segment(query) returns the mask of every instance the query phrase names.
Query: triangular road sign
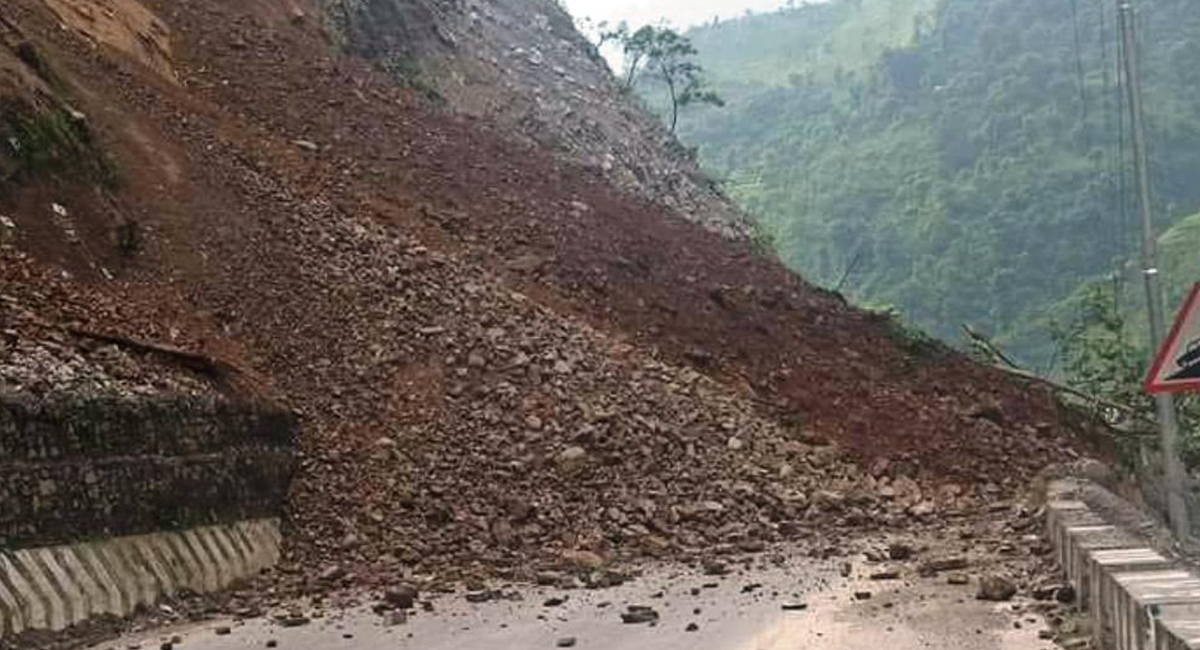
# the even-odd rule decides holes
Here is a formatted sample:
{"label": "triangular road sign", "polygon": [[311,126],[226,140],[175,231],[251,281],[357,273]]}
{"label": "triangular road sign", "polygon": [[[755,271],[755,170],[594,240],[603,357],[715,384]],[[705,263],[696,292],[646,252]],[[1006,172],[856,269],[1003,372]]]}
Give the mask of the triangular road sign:
{"label": "triangular road sign", "polygon": [[1174,325],[1157,356],[1146,379],[1145,388],[1150,393],[1180,392],[1190,390],[1200,390],[1200,283],[1197,283],[1191,291],[1177,317]]}

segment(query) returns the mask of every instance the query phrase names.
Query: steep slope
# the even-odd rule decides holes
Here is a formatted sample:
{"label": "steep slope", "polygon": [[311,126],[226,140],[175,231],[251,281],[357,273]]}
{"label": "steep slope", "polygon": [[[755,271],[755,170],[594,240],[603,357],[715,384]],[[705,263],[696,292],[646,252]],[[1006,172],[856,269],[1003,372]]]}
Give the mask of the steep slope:
{"label": "steep slope", "polygon": [[[724,110],[690,114],[681,128],[685,141],[699,145],[703,163],[728,181],[729,192],[773,231],[785,261],[808,278],[828,287],[841,282],[857,300],[897,306],[910,321],[943,338],[956,339],[962,323],[990,332],[1014,354],[1042,366],[1052,354],[1046,324],[1059,302],[1083,283],[1104,277],[1137,251],[1126,113],[1118,113],[1116,3],[1081,3],[1020,0],[905,2],[894,0],[845,0],[733,21],[693,32],[705,68],[730,105]],[[1157,211],[1165,228],[1200,205],[1194,170],[1200,165],[1200,129],[1195,59],[1200,53],[1200,24],[1192,3],[1170,0],[1138,4]],[[843,34],[866,37],[857,48]]]}
{"label": "steep slope", "polygon": [[[652,203],[613,190],[604,180],[495,127],[433,107],[364,60],[332,54],[317,7],[280,0],[147,0],[142,4],[170,31],[170,75],[124,52],[86,22],[66,29],[41,0],[14,0],[0,14],[62,83],[54,95],[73,104],[116,174],[106,183],[56,168],[5,182],[0,195],[8,249],[28,251],[39,273],[69,273],[76,296],[99,291],[109,298],[94,306],[79,297],[70,318],[91,328],[165,343],[221,358],[292,405],[301,418],[301,462],[290,503],[290,574],[298,587],[312,584],[314,566],[341,561],[361,579],[382,580],[412,570],[454,575],[533,565],[581,548],[613,557],[687,553],[720,543],[760,549],[762,542],[848,526],[913,525],[1011,492],[1048,463],[1071,458],[1072,423],[1050,396],[947,351],[899,336],[893,324],[813,289],[769,259]],[[32,330],[5,310],[2,327],[24,340]],[[132,229],[138,245],[121,244]],[[5,278],[16,262],[3,257]]]}
{"label": "steep slope", "polygon": [[645,114],[618,88],[597,49],[576,31],[571,16],[554,0],[524,0],[502,3],[473,0],[324,0],[338,41],[345,50],[364,56],[401,81],[445,102],[452,110],[496,124],[513,135],[518,134],[603,177],[620,188],[675,211],[689,219],[730,236],[743,236],[747,230],[743,216],[697,167],[690,156],[655,119]]}

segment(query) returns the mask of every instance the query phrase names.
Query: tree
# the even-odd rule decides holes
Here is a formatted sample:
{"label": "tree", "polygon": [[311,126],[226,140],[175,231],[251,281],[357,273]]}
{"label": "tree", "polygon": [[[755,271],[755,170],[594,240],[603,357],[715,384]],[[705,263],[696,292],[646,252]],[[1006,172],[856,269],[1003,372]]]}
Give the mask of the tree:
{"label": "tree", "polygon": [[614,42],[622,46],[625,68],[623,72],[622,89],[627,91],[632,89],[638,74],[648,59],[658,31],[653,26],[646,26],[632,32],[626,22],[622,21],[616,28],[610,31],[603,31],[599,34],[597,47],[601,48],[609,42]]}
{"label": "tree", "polygon": [[653,77],[663,82],[668,90],[671,107],[670,129],[673,134],[676,130],[679,113],[682,108],[694,104],[707,104],[724,107],[724,101],[717,93],[709,88],[701,76],[703,69],[693,60],[698,53],[689,39],[678,32],[668,27],[645,26],[631,32],[627,23],[622,22],[613,30],[601,31],[597,38],[597,48],[613,41],[621,45],[624,57],[624,67],[621,84],[623,90],[628,91],[632,89],[642,73],[648,70]]}
{"label": "tree", "polygon": [[707,104],[724,107],[724,101],[718,94],[709,88],[701,77],[702,67],[693,60],[698,53],[689,39],[669,28],[642,28],[651,30],[646,64],[667,87],[671,104],[670,129],[672,133],[676,131],[680,109],[693,104]]}

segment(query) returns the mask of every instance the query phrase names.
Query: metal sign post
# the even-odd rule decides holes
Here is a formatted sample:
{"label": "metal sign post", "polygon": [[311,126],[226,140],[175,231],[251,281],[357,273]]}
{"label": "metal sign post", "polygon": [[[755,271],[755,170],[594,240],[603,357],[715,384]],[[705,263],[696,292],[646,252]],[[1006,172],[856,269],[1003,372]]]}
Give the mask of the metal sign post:
{"label": "metal sign post", "polygon": [[[1152,349],[1158,349],[1161,343],[1163,315],[1162,295],[1159,283],[1157,259],[1157,239],[1153,229],[1147,145],[1144,123],[1144,107],[1141,93],[1138,43],[1133,9],[1130,0],[1120,0],[1118,5],[1124,52],[1124,70],[1133,130],[1134,157],[1137,170],[1142,228],[1142,253],[1143,271],[1150,325],[1149,337]],[[1155,394],[1168,496],[1168,509],[1171,526],[1178,539],[1183,540],[1191,535],[1183,489],[1186,475],[1178,450],[1178,422],[1173,397],[1166,391]]]}

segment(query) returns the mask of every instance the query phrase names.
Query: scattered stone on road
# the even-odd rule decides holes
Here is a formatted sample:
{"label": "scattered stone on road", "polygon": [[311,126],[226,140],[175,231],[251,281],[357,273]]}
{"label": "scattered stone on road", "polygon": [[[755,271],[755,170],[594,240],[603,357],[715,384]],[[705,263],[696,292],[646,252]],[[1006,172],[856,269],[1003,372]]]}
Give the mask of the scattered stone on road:
{"label": "scattered stone on road", "polygon": [[637,605],[629,605],[627,612],[621,614],[622,622],[626,624],[636,624],[653,623],[659,621],[659,615],[657,611],[650,607]]}
{"label": "scattered stone on road", "polygon": [[400,609],[410,609],[414,607],[416,600],[419,596],[419,592],[417,588],[410,584],[402,584],[387,588],[384,594],[384,599],[387,604]]}
{"label": "scattered stone on road", "polygon": [[891,560],[902,561],[910,559],[914,553],[913,549],[908,545],[901,543],[893,543],[889,545],[888,554]]}
{"label": "scattered stone on road", "polygon": [[993,574],[981,577],[979,583],[979,590],[977,596],[979,600],[998,602],[1002,602],[1010,600],[1016,595],[1017,589],[1015,585],[1005,577]]}
{"label": "scattered stone on road", "polygon": [[934,559],[921,563],[918,568],[918,573],[923,576],[930,577],[948,571],[959,571],[967,568],[969,564],[965,557],[953,557],[947,558]]}

